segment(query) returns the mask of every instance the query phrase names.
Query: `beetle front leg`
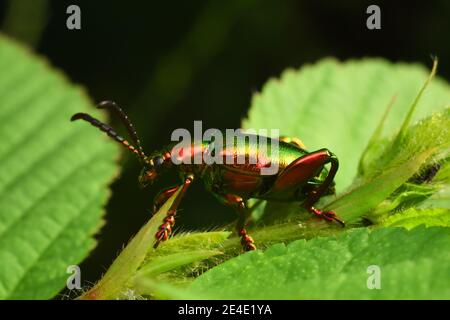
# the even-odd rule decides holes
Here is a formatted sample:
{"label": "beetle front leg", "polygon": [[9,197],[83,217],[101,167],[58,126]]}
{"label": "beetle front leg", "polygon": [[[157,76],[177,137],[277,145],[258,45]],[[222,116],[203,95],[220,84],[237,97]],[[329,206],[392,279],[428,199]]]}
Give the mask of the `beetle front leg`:
{"label": "beetle front leg", "polygon": [[156,213],[165,202],[178,190],[180,186],[176,185],[165,189],[161,191],[155,196],[153,204],[153,213]]}
{"label": "beetle front leg", "polygon": [[238,235],[241,239],[241,245],[245,251],[251,251],[256,249],[253,238],[249,236],[245,227],[249,218],[251,213],[242,197],[230,194],[222,194],[214,193],[221,203],[227,206],[231,207],[235,209],[238,215],[238,219],[236,224],[236,228]]}
{"label": "beetle front leg", "polygon": [[[167,240],[172,232],[172,228],[175,223],[175,217],[177,209],[180,203],[182,198],[186,192],[193,180],[193,176],[191,175],[185,177],[184,182],[180,187],[182,191],[178,194],[167,212],[167,214],[157,232],[155,235],[156,241],[154,245],[155,250],[159,246],[160,242]],[[161,198],[159,196],[158,199],[161,199],[165,197],[170,193],[169,197],[179,189],[171,190],[174,188],[171,188],[161,193]]]}

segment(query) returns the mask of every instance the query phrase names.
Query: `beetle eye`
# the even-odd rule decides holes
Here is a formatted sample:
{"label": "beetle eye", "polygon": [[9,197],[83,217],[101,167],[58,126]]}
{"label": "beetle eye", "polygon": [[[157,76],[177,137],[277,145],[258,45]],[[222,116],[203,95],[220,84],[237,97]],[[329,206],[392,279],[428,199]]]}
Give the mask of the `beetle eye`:
{"label": "beetle eye", "polygon": [[159,166],[163,164],[164,162],[164,161],[163,157],[159,156],[157,156],[153,158],[153,162],[155,166]]}

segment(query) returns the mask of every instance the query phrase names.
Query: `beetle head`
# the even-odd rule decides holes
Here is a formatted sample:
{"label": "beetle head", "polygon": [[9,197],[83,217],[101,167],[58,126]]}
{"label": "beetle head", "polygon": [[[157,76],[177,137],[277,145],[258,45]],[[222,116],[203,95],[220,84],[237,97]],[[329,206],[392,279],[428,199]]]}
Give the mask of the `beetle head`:
{"label": "beetle head", "polygon": [[157,178],[161,172],[165,161],[164,155],[160,154],[156,154],[145,161],[142,169],[138,179],[139,183],[142,188],[152,184]]}

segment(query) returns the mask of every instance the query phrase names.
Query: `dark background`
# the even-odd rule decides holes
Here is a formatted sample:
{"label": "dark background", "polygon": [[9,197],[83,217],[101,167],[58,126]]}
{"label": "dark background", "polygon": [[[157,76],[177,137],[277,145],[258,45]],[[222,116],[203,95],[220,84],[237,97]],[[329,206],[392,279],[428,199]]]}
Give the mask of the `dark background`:
{"label": "dark background", "polygon": [[[75,82],[84,86],[94,101],[109,99],[117,101],[134,121],[148,152],[159,148],[169,142],[171,132],[178,127],[192,129],[194,120],[202,120],[204,128],[237,128],[248,110],[252,93],[259,90],[268,78],[277,76],[287,67],[297,67],[332,55],[342,60],[367,56],[381,56],[393,61],[413,61],[431,65],[430,54],[440,57],[439,75],[450,79],[450,1],[346,1],[342,3],[335,1],[228,0],[218,1],[94,1],[0,0],[0,23],[3,31],[15,38],[27,43],[61,69]],[[122,247],[149,217],[154,195],[163,186],[177,181],[175,175],[164,178],[151,189],[141,190],[137,186],[138,162],[126,153],[122,160],[123,170],[121,177],[112,184],[113,193],[106,209],[106,224],[97,236],[99,245],[82,265],[83,281],[94,282],[109,265]],[[183,202],[177,224],[184,229],[205,229],[231,222],[235,214],[218,203],[196,183]],[[371,3],[381,6],[382,30],[368,30],[366,26],[366,9]],[[66,25],[66,7],[71,4],[78,4],[81,9],[81,30],[67,30]],[[113,119],[112,126],[121,127]]]}

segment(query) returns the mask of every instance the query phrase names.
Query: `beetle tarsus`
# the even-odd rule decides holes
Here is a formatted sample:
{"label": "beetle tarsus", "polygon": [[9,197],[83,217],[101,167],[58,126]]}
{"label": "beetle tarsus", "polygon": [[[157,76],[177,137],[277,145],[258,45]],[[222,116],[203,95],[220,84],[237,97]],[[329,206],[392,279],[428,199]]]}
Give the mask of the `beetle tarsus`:
{"label": "beetle tarsus", "polygon": [[244,250],[247,251],[251,251],[256,250],[256,246],[255,246],[253,238],[247,234],[247,232],[245,228],[239,230],[239,234],[241,237],[241,244]]}
{"label": "beetle tarsus", "polygon": [[338,223],[343,227],[345,227],[345,223],[342,219],[338,217],[334,211],[323,211],[318,209],[314,207],[310,207],[308,210],[315,215],[327,221],[335,221]]}
{"label": "beetle tarsus", "polygon": [[335,215],[334,214],[333,220],[337,222],[343,227],[345,227],[345,221],[344,221],[340,218]]}
{"label": "beetle tarsus", "polygon": [[166,216],[163,221],[164,221],[162,225],[160,226],[158,231],[155,235],[156,241],[154,245],[155,250],[158,246],[159,246],[160,242],[165,241],[169,238],[172,232],[172,229],[175,224],[175,213],[173,213]]}

